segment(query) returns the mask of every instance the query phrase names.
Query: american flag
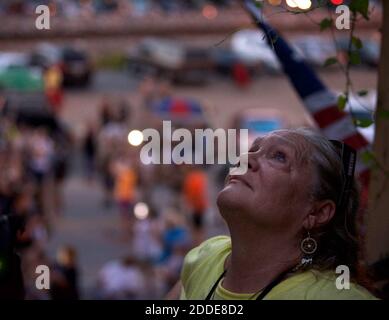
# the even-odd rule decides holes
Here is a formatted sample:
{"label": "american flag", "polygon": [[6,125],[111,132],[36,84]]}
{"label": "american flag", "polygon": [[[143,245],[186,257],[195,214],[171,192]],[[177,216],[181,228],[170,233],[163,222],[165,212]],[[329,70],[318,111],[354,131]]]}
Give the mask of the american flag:
{"label": "american flag", "polygon": [[[340,110],[338,106],[338,97],[323,84],[314,71],[294,49],[272,28],[268,24],[264,22],[261,12],[251,0],[245,0],[245,6],[248,11],[259,28],[263,30],[266,36],[268,44],[273,47],[274,51],[280,62],[284,71],[301,99],[305,107],[310,113],[321,130],[324,135],[330,139],[340,140],[354,148],[360,154],[371,149],[368,141],[359,133],[354,124],[350,114]],[[360,179],[362,187],[362,202],[367,201],[367,189],[369,180],[370,172],[369,168],[358,158],[355,169]]]}

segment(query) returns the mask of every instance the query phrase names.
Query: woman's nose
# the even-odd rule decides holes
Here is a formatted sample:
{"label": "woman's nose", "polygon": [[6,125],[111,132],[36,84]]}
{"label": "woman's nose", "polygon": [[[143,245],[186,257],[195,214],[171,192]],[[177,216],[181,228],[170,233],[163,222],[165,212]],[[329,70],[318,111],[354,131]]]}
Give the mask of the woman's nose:
{"label": "woman's nose", "polygon": [[248,160],[247,158],[248,164],[248,169],[255,172],[256,171],[259,169],[258,154],[258,152],[249,152],[248,155]]}

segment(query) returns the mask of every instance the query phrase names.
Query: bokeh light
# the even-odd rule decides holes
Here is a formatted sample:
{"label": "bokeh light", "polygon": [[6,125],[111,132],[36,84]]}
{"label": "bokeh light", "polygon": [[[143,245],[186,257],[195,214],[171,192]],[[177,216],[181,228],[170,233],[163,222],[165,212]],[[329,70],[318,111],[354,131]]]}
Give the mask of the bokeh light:
{"label": "bokeh light", "polygon": [[312,5],[312,4],[311,0],[298,0],[297,3],[298,7],[303,10],[308,10]]}
{"label": "bokeh light", "polygon": [[128,135],[128,141],[130,145],[135,146],[139,146],[143,141],[143,134],[141,131],[137,130],[132,130]]}
{"label": "bokeh light", "polygon": [[297,2],[298,4],[298,0],[286,0],[286,4],[290,7],[292,8],[296,8],[298,7]]}
{"label": "bokeh light", "polygon": [[146,219],[148,217],[149,213],[149,209],[147,205],[148,204],[142,203],[144,202],[140,202],[136,204],[134,208],[134,214],[137,219],[142,220]]}
{"label": "bokeh light", "polygon": [[202,11],[202,15],[206,18],[209,19],[213,19],[217,17],[218,13],[218,11],[216,7],[212,5],[208,4],[209,5],[205,5]]}

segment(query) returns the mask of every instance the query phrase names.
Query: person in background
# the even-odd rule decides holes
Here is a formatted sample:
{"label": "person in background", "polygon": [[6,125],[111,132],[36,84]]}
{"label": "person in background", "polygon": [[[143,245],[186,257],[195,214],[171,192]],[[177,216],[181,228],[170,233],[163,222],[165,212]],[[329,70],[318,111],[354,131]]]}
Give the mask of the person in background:
{"label": "person in background", "polygon": [[120,300],[124,299],[129,300],[135,300],[144,298],[146,285],[145,284],[145,279],[139,263],[133,256],[129,255],[119,260],[114,260],[107,263],[100,269],[98,280],[98,284],[99,298],[109,300]]}
{"label": "person in background", "polygon": [[130,238],[132,235],[134,220],[133,210],[135,202],[136,191],[137,181],[137,175],[130,162],[124,155],[115,160],[113,165],[114,175],[114,197],[116,201],[122,221],[121,223],[124,227],[124,231]]}
{"label": "person in background", "polygon": [[111,102],[109,98],[105,96],[102,100],[101,102],[100,111],[100,123],[102,127],[103,127],[112,121],[112,112],[113,114],[112,106]]}
{"label": "person in background", "polygon": [[183,189],[183,193],[185,201],[190,210],[191,216],[192,225],[194,229],[195,239],[196,243],[200,243],[203,238],[204,224],[204,218],[209,205],[208,204],[207,193],[208,195],[208,184],[206,172],[204,170],[191,167],[185,176],[184,180]]}
{"label": "person in background", "polygon": [[97,134],[95,128],[93,124],[89,124],[84,140],[83,145],[83,151],[85,163],[85,167],[87,179],[90,181],[92,180],[95,172],[96,167],[96,163],[97,143],[96,138]]}
{"label": "person in background", "polygon": [[173,253],[173,249],[179,244],[188,243],[192,240],[188,229],[186,225],[184,216],[178,212],[175,208],[168,208],[167,212],[163,213],[164,225],[161,236],[162,246],[162,252],[160,257],[157,262],[157,264],[163,264],[167,262]]}
{"label": "person in background", "polygon": [[124,124],[128,123],[129,119],[130,121],[131,113],[131,106],[125,98],[121,98],[123,99],[120,99],[118,107],[118,121]]}
{"label": "person in background", "polygon": [[184,260],[185,257],[191,246],[191,243],[186,239],[182,239],[184,240],[172,243],[171,252],[170,256],[165,260],[163,264],[156,266],[156,275],[157,277],[163,285],[164,293],[165,294],[170,290],[179,279]]}
{"label": "person in background", "polygon": [[45,92],[53,112],[56,114],[59,114],[61,110],[63,102],[63,76],[62,71],[58,65],[54,65],[47,68],[44,73],[44,82]]}
{"label": "person in background", "polygon": [[42,214],[46,215],[47,203],[47,186],[49,174],[53,168],[54,144],[52,140],[48,135],[46,128],[37,128],[33,133],[29,141],[29,157],[28,166],[35,180],[37,193],[37,201],[38,209]]}
{"label": "person in background", "polygon": [[55,146],[55,151],[53,157],[53,191],[54,205],[54,209],[57,215],[62,215],[64,210],[64,195],[63,197],[64,182],[67,176],[69,168],[68,149],[65,142],[61,141],[61,142],[56,141]]}
{"label": "person in background", "polygon": [[140,260],[147,263],[151,263],[158,259],[161,254],[161,244],[158,238],[158,234],[159,232],[158,227],[159,220],[151,214],[145,219],[137,219],[134,224],[134,236],[132,242],[132,249],[135,256]]}
{"label": "person in background", "polygon": [[66,245],[58,248],[57,254],[56,261],[52,268],[51,279],[50,292],[52,300],[79,300],[78,278],[79,274],[78,275],[77,257],[76,250],[71,246]]}

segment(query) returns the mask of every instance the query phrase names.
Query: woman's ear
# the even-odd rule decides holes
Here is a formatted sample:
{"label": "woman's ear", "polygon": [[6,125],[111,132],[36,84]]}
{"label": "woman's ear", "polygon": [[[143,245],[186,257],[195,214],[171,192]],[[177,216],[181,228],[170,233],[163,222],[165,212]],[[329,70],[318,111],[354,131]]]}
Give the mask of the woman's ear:
{"label": "woman's ear", "polygon": [[320,201],[316,201],[314,205],[309,213],[305,218],[303,222],[303,227],[307,230],[311,230],[311,229],[320,227],[330,222],[334,215],[336,210],[336,204],[331,200],[324,200]]}

